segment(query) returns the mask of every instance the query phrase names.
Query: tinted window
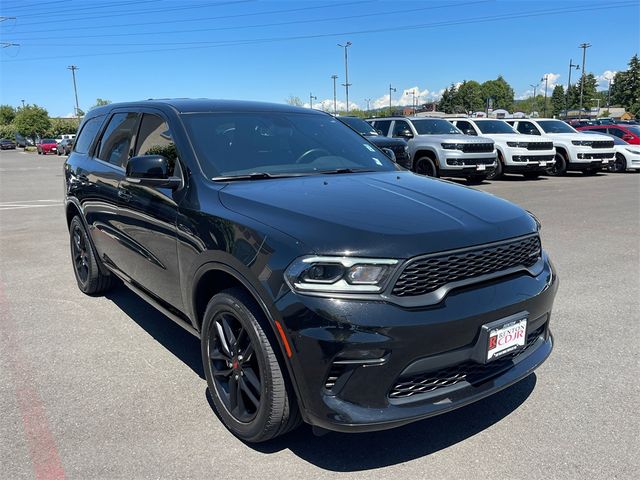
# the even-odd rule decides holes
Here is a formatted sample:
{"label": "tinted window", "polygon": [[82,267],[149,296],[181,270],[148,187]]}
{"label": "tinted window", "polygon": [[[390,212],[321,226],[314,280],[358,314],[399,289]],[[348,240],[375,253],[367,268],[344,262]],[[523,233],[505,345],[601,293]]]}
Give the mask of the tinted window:
{"label": "tinted window", "polygon": [[470,122],[461,120],[462,121],[456,121],[456,127],[461,130],[464,134],[471,135],[477,135],[476,131],[475,130]]}
{"label": "tinted window", "polygon": [[117,113],[112,116],[100,142],[100,147],[98,157],[102,160],[117,166],[123,167],[129,155],[133,133],[137,125],[138,118],[138,114],[134,113]]}
{"label": "tinted window", "polygon": [[148,155],[161,155],[165,157],[169,160],[170,170],[172,176],[176,158],[178,155],[167,123],[159,116],[151,114],[144,114],[141,123],[137,139],[137,145],[134,154],[135,156]]}
{"label": "tinted window", "polygon": [[359,118],[353,117],[339,117],[339,120],[348,125],[355,130],[364,135],[377,135],[377,133],[371,125],[363,120]]}
{"label": "tinted window", "polygon": [[86,121],[83,126],[76,141],[74,151],[83,154],[87,153],[96,135],[99,130],[104,118],[103,116],[97,116],[99,117],[92,118]]}
{"label": "tinted window", "polygon": [[636,136],[640,136],[640,126],[635,125],[631,125],[626,127],[628,131],[632,134]]}
{"label": "tinted window", "polygon": [[407,121],[397,120],[396,119],[393,130],[393,135],[394,137],[399,136],[400,133],[409,130],[407,131],[411,132],[411,129]]}
{"label": "tinted window", "polygon": [[413,120],[413,124],[418,134],[422,135],[425,134],[461,134],[461,131],[448,121],[440,119],[422,119],[418,120]]}
{"label": "tinted window", "polygon": [[537,128],[533,123],[529,122],[519,122],[517,127],[517,131],[523,134],[530,135],[541,135],[540,131]]}
{"label": "tinted window", "polygon": [[[621,138],[627,133],[623,130],[618,128],[608,128],[608,133],[609,133],[617,137]],[[604,131],[604,129],[600,130],[603,131]]]}
{"label": "tinted window", "polygon": [[576,133],[576,131],[570,126],[564,122],[557,120],[541,120],[537,123],[542,129],[545,133]]}
{"label": "tinted window", "polygon": [[515,133],[514,129],[505,122],[498,120],[483,120],[476,123],[476,124],[481,133],[486,134],[511,134]]}
{"label": "tinted window", "polygon": [[396,166],[357,133],[329,115],[265,111],[241,113],[202,113],[184,114],[183,119],[203,169],[209,178],[240,175],[261,172],[277,175],[298,174],[311,174],[342,169],[377,171],[395,170]]}
{"label": "tinted window", "polygon": [[379,131],[382,132],[382,135],[388,135],[389,129],[391,124],[391,120],[378,120],[374,122],[374,128]]}

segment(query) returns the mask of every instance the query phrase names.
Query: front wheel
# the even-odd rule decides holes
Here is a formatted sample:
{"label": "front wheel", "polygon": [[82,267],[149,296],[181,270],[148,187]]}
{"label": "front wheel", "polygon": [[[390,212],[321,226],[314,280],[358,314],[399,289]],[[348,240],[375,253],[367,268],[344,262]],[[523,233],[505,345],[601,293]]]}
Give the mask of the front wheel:
{"label": "front wheel", "polygon": [[212,297],[205,312],[201,336],[201,346],[204,370],[210,394],[217,412],[225,425],[234,435],[247,442],[262,442],[283,434],[298,425],[300,418],[294,396],[282,370],[274,349],[277,345],[273,335],[269,338],[267,320],[259,307],[247,293],[240,289],[228,289]]}
{"label": "front wheel", "polygon": [[547,173],[552,176],[561,176],[565,174],[567,170],[567,161],[564,155],[558,152],[555,156],[555,160],[554,164],[547,169]]}
{"label": "front wheel", "polygon": [[496,161],[496,168],[487,174],[487,179],[490,180],[494,180],[499,178],[503,175],[504,169],[502,162],[500,158],[499,157]]}
{"label": "front wheel", "polygon": [[626,171],[627,165],[626,159],[623,154],[617,153],[616,152],[616,157],[614,162],[612,166],[610,166],[610,171],[617,173],[622,173]]}
{"label": "front wheel", "polygon": [[438,172],[435,163],[433,159],[425,156],[418,159],[415,163],[415,173],[426,176],[434,177],[438,177]]}

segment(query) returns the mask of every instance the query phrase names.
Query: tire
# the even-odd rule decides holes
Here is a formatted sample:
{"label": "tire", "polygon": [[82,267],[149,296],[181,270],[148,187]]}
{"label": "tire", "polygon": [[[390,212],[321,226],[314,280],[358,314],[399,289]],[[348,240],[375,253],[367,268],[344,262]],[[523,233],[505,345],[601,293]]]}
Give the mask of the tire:
{"label": "tire", "polygon": [[523,173],[524,178],[532,180],[538,179],[540,176],[541,175],[540,172],[525,172],[527,173]]}
{"label": "tire", "polygon": [[500,154],[498,157],[496,161],[496,168],[487,174],[487,179],[490,180],[494,180],[498,179],[503,176],[504,168]]}
{"label": "tire", "polygon": [[43,154],[42,153],[38,148],[37,153],[39,155]]}
{"label": "tire", "polygon": [[627,167],[627,163],[626,159],[623,154],[617,153],[616,152],[616,157],[614,162],[612,166],[610,167],[610,171],[617,173],[623,173],[625,172]]}
{"label": "tire", "polygon": [[425,156],[419,158],[415,163],[414,161],[415,169],[415,173],[422,175],[437,178],[439,175],[436,166],[435,162],[432,158]]}
{"label": "tire", "polygon": [[555,176],[561,176],[565,174],[567,170],[567,162],[566,158],[563,153],[557,152],[555,156],[555,163],[547,169],[548,175]]}
{"label": "tire", "polygon": [[488,177],[485,173],[481,175],[471,175],[466,178],[467,183],[470,185],[477,185],[488,179]]}
{"label": "tire", "polygon": [[201,347],[204,370],[213,404],[224,424],[236,437],[248,442],[263,442],[285,433],[296,427],[301,421],[295,397],[286,378],[274,348],[278,348],[276,340],[261,309],[249,294],[237,287],[220,292],[212,297],[206,308],[201,335]]}
{"label": "tire", "polygon": [[79,289],[84,293],[88,295],[96,295],[108,291],[114,284],[114,277],[110,274],[103,274],[100,270],[95,252],[89,238],[83,223],[79,216],[74,216],[70,224],[70,242],[72,265]]}

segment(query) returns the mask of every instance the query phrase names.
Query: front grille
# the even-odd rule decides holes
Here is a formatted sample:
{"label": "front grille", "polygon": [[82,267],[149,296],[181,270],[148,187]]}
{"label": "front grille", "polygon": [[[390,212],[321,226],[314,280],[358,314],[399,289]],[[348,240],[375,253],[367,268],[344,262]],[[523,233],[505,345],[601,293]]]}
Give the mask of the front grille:
{"label": "front grille", "polygon": [[553,143],[551,142],[532,142],[528,144],[527,149],[530,150],[549,150],[553,149]]}
{"label": "front grille", "polygon": [[467,144],[463,144],[463,148],[462,151],[466,153],[482,153],[493,152],[494,148],[494,143],[469,143]]}
{"label": "front grille", "polygon": [[476,248],[450,253],[446,252],[412,260],[404,269],[398,278],[392,290],[393,295],[401,297],[422,295],[436,290],[449,283],[501,271],[519,266],[531,267],[541,256],[541,247],[539,237],[537,235],[490,246],[480,246]]}
{"label": "front grille", "polygon": [[592,148],[613,148],[614,146],[614,142],[612,141],[593,141],[592,144]]}
{"label": "front grille", "polygon": [[479,384],[507,370],[513,366],[513,359],[531,347],[545,332],[546,323],[527,335],[527,341],[524,349],[506,355],[495,361],[485,364],[481,364],[470,360],[465,362],[436,371],[399,378],[388,394],[390,398],[405,398],[413,395],[432,392],[438,389],[455,385],[461,382],[466,382],[472,384]]}

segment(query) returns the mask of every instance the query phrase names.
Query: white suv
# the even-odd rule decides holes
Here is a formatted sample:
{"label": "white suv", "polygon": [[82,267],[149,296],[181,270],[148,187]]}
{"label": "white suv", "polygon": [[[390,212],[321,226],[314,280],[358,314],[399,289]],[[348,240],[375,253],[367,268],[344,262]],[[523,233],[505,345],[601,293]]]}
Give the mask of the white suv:
{"label": "white suv", "polygon": [[527,178],[536,178],[545,172],[555,161],[555,150],[552,139],[543,136],[535,139],[520,134],[504,121],[497,119],[469,118],[449,118],[450,122],[467,135],[477,136],[482,135],[495,141],[498,158],[496,169],[488,175],[487,179],[497,179],[504,173],[517,173],[522,174]]}
{"label": "white suv", "polygon": [[580,171],[586,174],[594,174],[613,165],[615,157],[613,140],[605,139],[600,135],[579,132],[563,121],[554,119],[510,119],[505,120],[521,134],[540,136],[544,135],[552,139],[556,150],[556,162],[547,172],[552,175],[561,175],[569,170]]}
{"label": "white suv", "polygon": [[409,152],[411,159],[411,170],[419,174],[437,177],[444,176],[466,178],[469,183],[480,183],[495,169],[497,156],[493,140],[482,137],[470,137],[465,135],[448,121],[440,118],[418,117],[387,117],[366,120],[381,134],[390,137],[404,138],[408,142]]}

